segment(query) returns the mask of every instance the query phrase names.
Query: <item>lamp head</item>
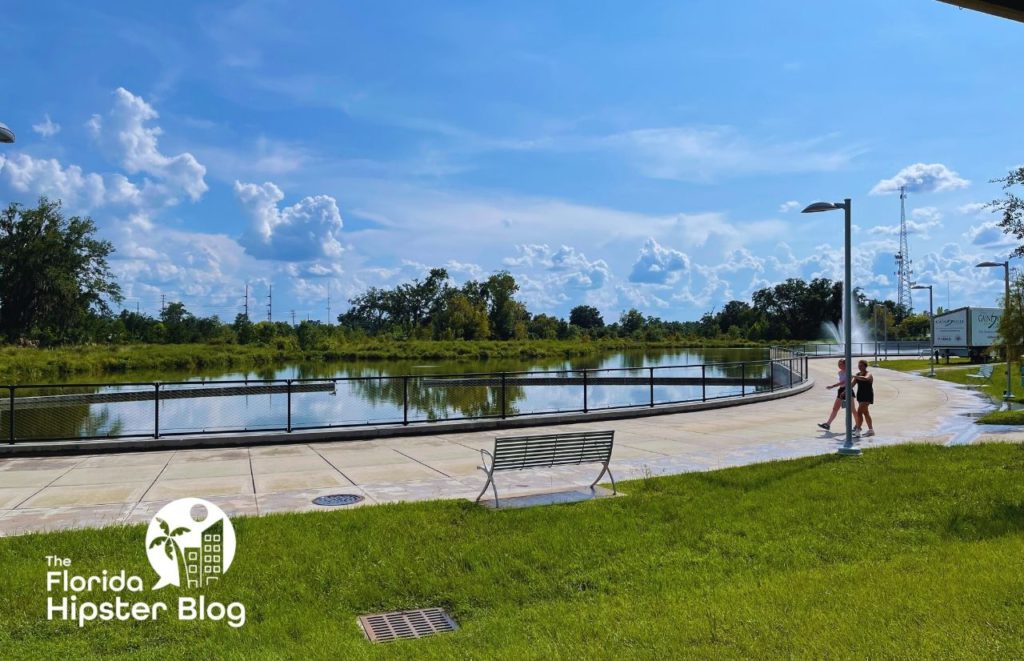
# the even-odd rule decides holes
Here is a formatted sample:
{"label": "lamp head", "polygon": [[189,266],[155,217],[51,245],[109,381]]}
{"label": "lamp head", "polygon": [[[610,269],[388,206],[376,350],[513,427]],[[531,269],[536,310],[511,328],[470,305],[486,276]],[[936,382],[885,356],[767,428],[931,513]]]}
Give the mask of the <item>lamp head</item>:
{"label": "lamp head", "polygon": [[1000,262],[985,261],[980,263],[975,266],[978,267],[1000,267],[1004,266],[1004,263]]}
{"label": "lamp head", "polygon": [[926,285],[914,284],[916,285],[912,285],[911,289],[932,289],[933,285]]}
{"label": "lamp head", "polygon": [[801,213],[813,213],[834,210],[844,208],[843,203],[817,202],[809,205],[803,209]]}
{"label": "lamp head", "polygon": [[15,136],[13,132],[4,124],[0,122],[0,143],[5,143],[9,144],[15,142]]}

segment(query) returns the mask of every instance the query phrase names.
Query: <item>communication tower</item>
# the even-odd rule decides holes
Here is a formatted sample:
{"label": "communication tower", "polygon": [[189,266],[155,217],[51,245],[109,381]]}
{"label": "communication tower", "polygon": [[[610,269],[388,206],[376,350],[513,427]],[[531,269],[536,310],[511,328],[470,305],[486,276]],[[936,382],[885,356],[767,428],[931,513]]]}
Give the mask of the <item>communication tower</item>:
{"label": "communication tower", "polygon": [[907,227],[905,209],[906,192],[904,187],[900,186],[900,204],[901,208],[900,215],[899,250],[895,257],[897,268],[896,276],[898,284],[897,303],[909,313],[912,308],[912,262],[909,256]]}

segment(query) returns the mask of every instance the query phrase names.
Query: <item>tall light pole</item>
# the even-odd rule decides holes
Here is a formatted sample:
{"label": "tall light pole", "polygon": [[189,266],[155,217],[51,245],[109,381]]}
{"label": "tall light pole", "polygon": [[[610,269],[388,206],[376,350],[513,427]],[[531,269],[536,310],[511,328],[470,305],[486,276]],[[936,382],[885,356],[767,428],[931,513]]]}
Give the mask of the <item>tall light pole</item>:
{"label": "tall light pole", "polygon": [[888,313],[887,308],[883,308],[883,314],[882,318],[883,326],[883,343],[884,357],[887,361],[888,350],[887,321]]}
{"label": "tall light pole", "polygon": [[929,307],[930,327],[929,331],[930,343],[929,361],[930,365],[930,376],[935,377],[934,334],[933,292],[933,285],[924,285],[916,284],[911,287],[913,289],[927,289],[929,292]]}
{"label": "tall light pole", "polygon": [[837,452],[842,455],[859,456],[862,451],[853,445],[853,426],[852,409],[854,405],[852,384],[852,318],[854,311],[852,293],[851,262],[851,211],[852,203],[849,197],[842,202],[816,202],[803,209],[801,213],[812,213],[843,209],[845,218],[844,267],[844,296],[843,329],[846,386],[844,394],[846,401],[845,411],[846,433],[844,445]]}
{"label": "tall light pole", "polygon": [[[1005,293],[1004,302],[1004,315],[1009,322],[1010,304],[1009,265],[1008,260],[1003,262],[996,262],[988,261],[977,264],[976,267],[980,268],[991,267],[1004,267],[1004,272]],[[1006,387],[1004,393],[1004,400],[1010,400],[1012,397],[1012,393],[1009,338],[1004,338],[1006,358]]]}
{"label": "tall light pole", "polygon": [[12,130],[4,124],[0,122],[0,143],[15,143],[15,136]]}
{"label": "tall light pole", "polygon": [[874,354],[875,367],[878,367],[878,339],[877,335],[878,325],[878,308],[877,303],[872,307],[873,325]]}

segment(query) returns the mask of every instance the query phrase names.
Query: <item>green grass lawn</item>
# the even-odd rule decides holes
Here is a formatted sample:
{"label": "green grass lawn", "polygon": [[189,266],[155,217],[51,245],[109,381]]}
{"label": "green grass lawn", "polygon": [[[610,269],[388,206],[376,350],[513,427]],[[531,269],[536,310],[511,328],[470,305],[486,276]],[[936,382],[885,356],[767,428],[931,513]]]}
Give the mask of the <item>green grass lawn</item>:
{"label": "green grass lawn", "polygon": [[[84,574],[124,568],[151,583],[156,579],[145,558],[143,526],[38,534],[1,540],[0,657],[70,659],[100,656],[155,658],[468,658],[486,659],[751,657],[1020,658],[1024,650],[1024,447],[993,444],[962,447],[909,446],[870,450],[857,460],[826,456],[621,484],[625,498],[498,512],[457,501],[369,507],[348,511],[236,519],[238,554],[224,581],[203,591],[208,600],[245,602],[249,620],[241,630],[209,622],[94,623],[84,627],[45,621],[44,555],[72,557],[74,571]],[[461,631],[428,639],[375,646],[364,641],[355,623],[356,614],[429,606],[444,606],[459,620]],[[142,598],[172,601],[175,592],[147,593]]]}
{"label": "green grass lawn", "polygon": [[[926,358],[880,359],[877,363],[869,357],[870,364],[874,366],[901,371],[927,372],[929,369],[929,360]],[[951,357],[950,361],[947,365],[944,358],[939,361],[936,365],[936,370],[950,369],[957,367],[967,367],[972,365],[967,358],[955,357]]]}

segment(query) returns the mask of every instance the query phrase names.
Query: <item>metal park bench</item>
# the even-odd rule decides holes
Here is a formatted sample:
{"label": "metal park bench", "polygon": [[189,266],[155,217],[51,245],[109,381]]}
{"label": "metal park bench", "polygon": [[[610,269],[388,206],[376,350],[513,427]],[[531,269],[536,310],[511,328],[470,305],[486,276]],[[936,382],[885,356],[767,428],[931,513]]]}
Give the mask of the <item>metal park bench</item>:
{"label": "metal park bench", "polygon": [[977,373],[969,374],[965,375],[969,378],[976,379],[984,379],[986,380],[991,379],[993,372],[993,366],[990,364],[985,364],[980,367]]}
{"label": "metal park bench", "polygon": [[602,471],[590,486],[592,490],[606,473],[612,481],[613,493],[617,493],[614,479],[609,468],[609,463],[612,454],[614,431],[587,431],[572,433],[564,433],[496,438],[493,453],[480,449],[483,465],[478,467],[487,474],[487,481],[475,502],[479,502],[490,485],[493,489],[496,509],[499,505],[494,476],[496,472],[589,463],[602,463]]}

